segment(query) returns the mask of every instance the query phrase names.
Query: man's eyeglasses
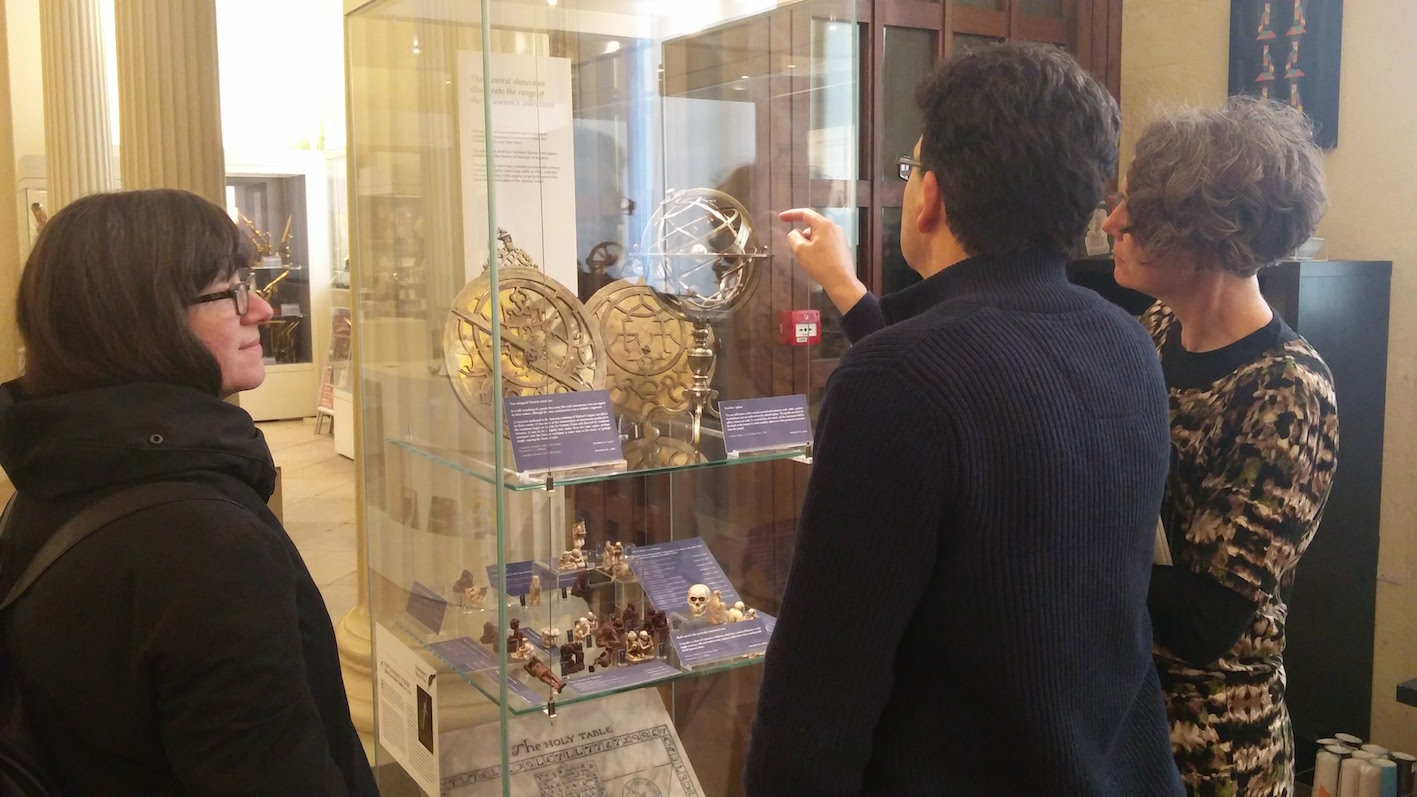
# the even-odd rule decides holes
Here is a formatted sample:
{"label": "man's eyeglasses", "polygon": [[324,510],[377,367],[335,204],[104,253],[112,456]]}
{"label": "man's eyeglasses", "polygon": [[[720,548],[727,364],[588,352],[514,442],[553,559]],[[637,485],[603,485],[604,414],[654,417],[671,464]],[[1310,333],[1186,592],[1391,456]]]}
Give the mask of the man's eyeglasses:
{"label": "man's eyeglasses", "polygon": [[924,168],[924,163],[916,158],[909,156],[901,156],[897,159],[898,165],[898,175],[901,180],[908,181],[914,168]]}
{"label": "man's eyeglasses", "polygon": [[243,269],[237,272],[238,283],[228,290],[199,295],[192,300],[190,304],[198,304],[229,299],[233,302],[238,316],[243,316],[250,310],[250,295],[254,288],[254,276],[249,270]]}

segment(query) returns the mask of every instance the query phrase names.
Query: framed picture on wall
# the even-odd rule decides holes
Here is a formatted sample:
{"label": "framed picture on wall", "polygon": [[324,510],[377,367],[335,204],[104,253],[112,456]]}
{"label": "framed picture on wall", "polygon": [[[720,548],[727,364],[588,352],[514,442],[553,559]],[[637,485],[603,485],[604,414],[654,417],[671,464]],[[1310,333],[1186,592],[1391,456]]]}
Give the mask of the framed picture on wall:
{"label": "framed picture on wall", "polygon": [[1303,111],[1314,122],[1318,146],[1329,148],[1336,146],[1338,134],[1339,83],[1342,25],[1342,0],[1231,0],[1229,93],[1262,96],[1285,102]]}

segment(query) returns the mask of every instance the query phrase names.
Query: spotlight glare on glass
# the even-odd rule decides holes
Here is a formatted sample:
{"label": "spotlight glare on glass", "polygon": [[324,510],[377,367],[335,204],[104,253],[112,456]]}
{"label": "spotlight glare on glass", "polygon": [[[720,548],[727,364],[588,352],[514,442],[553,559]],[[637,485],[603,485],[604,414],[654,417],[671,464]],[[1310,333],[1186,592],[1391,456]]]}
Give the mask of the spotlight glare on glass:
{"label": "spotlight glare on glass", "polygon": [[618,41],[612,41],[607,43],[604,49],[604,53],[609,54],[617,52],[620,50],[621,46]]}

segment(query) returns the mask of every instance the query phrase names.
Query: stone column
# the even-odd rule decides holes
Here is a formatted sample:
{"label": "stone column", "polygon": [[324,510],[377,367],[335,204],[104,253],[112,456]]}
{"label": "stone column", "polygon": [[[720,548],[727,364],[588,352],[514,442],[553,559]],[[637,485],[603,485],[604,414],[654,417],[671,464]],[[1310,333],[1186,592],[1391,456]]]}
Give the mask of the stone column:
{"label": "stone column", "polygon": [[121,172],[124,188],[176,188],[190,190],[225,208],[225,179],[219,97],[215,0],[114,0],[118,68]]}
{"label": "stone column", "polygon": [[89,194],[112,190],[116,187],[113,171],[110,119],[107,96],[106,70],[102,43],[98,0],[39,0],[45,133],[47,210],[51,215],[73,200]]}
{"label": "stone column", "polygon": [[[21,267],[20,258],[20,222],[15,198],[16,183],[15,156],[10,89],[9,64],[5,0],[0,0],[0,186],[4,187],[0,203],[0,295],[4,302],[13,302],[17,289]],[[0,376],[0,380],[9,380],[18,375],[17,351],[19,342],[12,304],[0,304]]]}

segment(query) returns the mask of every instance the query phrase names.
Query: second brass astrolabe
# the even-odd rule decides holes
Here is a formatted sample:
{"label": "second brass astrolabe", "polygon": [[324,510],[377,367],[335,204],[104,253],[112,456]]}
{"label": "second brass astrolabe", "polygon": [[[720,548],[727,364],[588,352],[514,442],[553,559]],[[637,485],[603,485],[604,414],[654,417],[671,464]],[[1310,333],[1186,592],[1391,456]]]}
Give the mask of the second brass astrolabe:
{"label": "second brass astrolabe", "polygon": [[612,403],[620,416],[642,422],[648,421],[654,412],[682,413],[691,410],[690,388],[694,379],[687,360],[693,333],[693,325],[681,316],[667,311],[648,286],[620,279],[601,288],[586,304],[605,348],[607,370],[606,381]]}

